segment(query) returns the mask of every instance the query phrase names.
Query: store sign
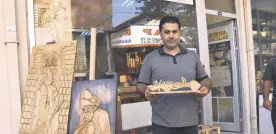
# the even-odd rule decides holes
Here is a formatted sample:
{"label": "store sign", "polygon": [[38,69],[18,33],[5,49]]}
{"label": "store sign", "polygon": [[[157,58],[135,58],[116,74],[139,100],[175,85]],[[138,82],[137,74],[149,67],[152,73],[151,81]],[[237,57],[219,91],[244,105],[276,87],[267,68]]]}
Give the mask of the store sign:
{"label": "store sign", "polygon": [[122,45],[126,45],[131,43],[131,30],[132,29],[128,28],[126,29],[125,29],[121,31],[117,32],[113,34],[111,34],[111,42],[112,46]]}
{"label": "store sign", "polygon": [[231,40],[229,38],[229,31],[227,27],[220,27],[218,28],[209,30],[208,33],[208,40],[209,44],[222,42]]}
{"label": "store sign", "polygon": [[134,45],[135,43],[144,44],[161,44],[162,42],[162,38],[161,40],[160,34],[159,27],[155,26],[133,26],[132,29],[135,34],[135,37],[133,39]]}
{"label": "store sign", "polygon": [[114,48],[114,46],[133,45],[152,45],[157,44],[155,45],[162,44],[162,40],[160,36],[160,32],[158,27],[156,26],[132,26],[128,28],[118,32],[112,34],[111,37],[111,43]]}

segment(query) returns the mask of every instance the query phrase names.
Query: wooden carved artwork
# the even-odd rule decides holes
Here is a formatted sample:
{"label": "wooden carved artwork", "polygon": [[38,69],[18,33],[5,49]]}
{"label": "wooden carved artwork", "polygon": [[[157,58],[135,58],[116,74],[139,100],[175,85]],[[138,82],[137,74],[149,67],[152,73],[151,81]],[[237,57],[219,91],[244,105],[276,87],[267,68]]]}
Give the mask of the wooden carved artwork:
{"label": "wooden carved artwork", "polygon": [[67,134],[67,129],[69,110],[71,98],[71,90],[73,78],[75,61],[76,49],[76,42],[64,42],[57,44],[45,45],[33,47],[31,59],[28,74],[26,87],[24,93],[24,98],[22,108],[22,113],[20,123],[19,134]]}
{"label": "wooden carved artwork", "polygon": [[116,115],[117,115],[116,111],[117,87],[117,83],[115,79],[100,79],[102,80],[97,80],[75,81],[73,82],[71,103],[70,114],[69,134],[115,134],[116,130]]}
{"label": "wooden carved artwork", "polygon": [[156,82],[154,85],[152,85],[147,86],[150,90],[149,94],[167,94],[184,93],[196,93],[199,88],[200,90],[201,85],[195,80],[193,80],[189,82],[185,82],[185,81],[182,77],[182,82],[165,82],[157,84]]}
{"label": "wooden carved artwork", "polygon": [[80,116],[77,126],[74,131],[74,134],[111,134],[111,129],[109,116],[108,112],[101,108],[102,99],[101,101],[97,96],[93,96],[90,92],[90,91],[85,89],[83,90],[82,90],[80,98],[80,108],[82,113]]}

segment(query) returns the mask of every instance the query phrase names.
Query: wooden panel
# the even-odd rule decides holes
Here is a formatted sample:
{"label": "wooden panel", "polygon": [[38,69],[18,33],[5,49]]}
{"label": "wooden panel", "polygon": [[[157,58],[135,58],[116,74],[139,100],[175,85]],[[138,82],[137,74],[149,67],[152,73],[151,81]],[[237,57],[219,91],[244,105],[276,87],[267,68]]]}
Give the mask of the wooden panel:
{"label": "wooden panel", "polygon": [[[151,85],[147,87],[151,89],[150,90],[149,94],[182,94],[180,93],[186,94],[190,94],[195,93],[200,89],[201,85],[197,81],[193,80],[187,83],[185,81],[183,77],[182,84],[181,82],[169,83],[163,83],[155,85]],[[182,89],[188,89],[186,90],[180,90]]]}
{"label": "wooden panel", "polygon": [[37,46],[33,48],[32,53],[30,64],[28,72],[27,82],[24,94],[24,99],[22,109],[22,113],[20,123],[19,134],[29,134],[33,133],[38,134],[52,134],[56,133],[61,134],[67,134],[67,130],[68,118],[71,96],[71,90],[74,71],[75,60],[76,50],[76,42],[65,42],[63,43],[48,45]]}

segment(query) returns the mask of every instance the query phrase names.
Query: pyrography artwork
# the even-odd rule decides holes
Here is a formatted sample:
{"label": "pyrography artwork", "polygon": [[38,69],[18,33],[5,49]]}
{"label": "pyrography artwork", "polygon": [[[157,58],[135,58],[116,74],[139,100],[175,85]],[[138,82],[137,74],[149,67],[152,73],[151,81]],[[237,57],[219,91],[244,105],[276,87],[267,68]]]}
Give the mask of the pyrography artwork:
{"label": "pyrography artwork", "polygon": [[71,96],[71,90],[74,72],[75,59],[76,51],[76,42],[63,42],[63,43],[48,45],[37,46],[33,48],[32,53],[29,70],[28,73],[27,82],[24,94],[24,99],[22,109],[22,113],[20,123],[19,134],[67,134],[67,128],[69,111]]}

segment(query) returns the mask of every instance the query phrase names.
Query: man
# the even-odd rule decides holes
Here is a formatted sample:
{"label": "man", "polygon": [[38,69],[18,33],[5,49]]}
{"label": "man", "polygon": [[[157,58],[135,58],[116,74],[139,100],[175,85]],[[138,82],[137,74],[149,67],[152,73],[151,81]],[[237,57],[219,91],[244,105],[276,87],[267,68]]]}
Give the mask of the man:
{"label": "man", "polygon": [[75,129],[74,134],[111,134],[111,126],[108,112],[100,108],[101,104],[101,100],[97,97],[92,95],[87,89],[83,89],[80,96],[80,107],[82,111],[81,114],[77,127]]}
{"label": "man", "polygon": [[[271,61],[270,61],[267,66],[263,75],[264,86],[263,95],[263,105],[267,110],[271,111],[271,116],[272,122],[274,129],[274,133],[276,134],[276,103],[275,99],[276,99],[274,96],[276,91],[276,81],[275,83],[276,77],[276,61],[275,59]],[[273,84],[273,95],[272,104],[271,101],[269,99],[270,90],[272,86],[272,82]]]}
{"label": "man", "polygon": [[[162,18],[159,25],[160,33],[163,43],[162,47],[155,50],[148,54],[145,58],[141,69],[139,78],[137,84],[137,89],[140,93],[145,94],[145,97],[151,102],[152,110],[152,124],[153,134],[198,134],[198,117],[197,96],[203,97],[209,93],[209,89],[211,86],[211,81],[208,77],[200,60],[196,53],[194,51],[185,49],[179,45],[179,42],[181,34],[180,30],[181,26],[178,18],[171,16],[167,16]],[[193,80],[197,80],[203,86],[198,90],[197,95],[186,95],[182,94],[166,95],[149,95],[149,89],[145,86],[155,83],[159,81],[166,81],[181,82],[182,77],[186,78],[186,82]]]}

